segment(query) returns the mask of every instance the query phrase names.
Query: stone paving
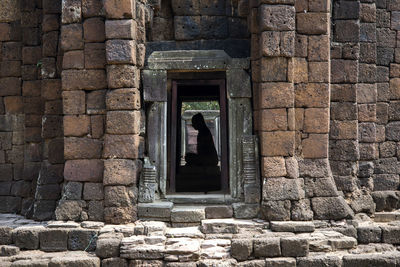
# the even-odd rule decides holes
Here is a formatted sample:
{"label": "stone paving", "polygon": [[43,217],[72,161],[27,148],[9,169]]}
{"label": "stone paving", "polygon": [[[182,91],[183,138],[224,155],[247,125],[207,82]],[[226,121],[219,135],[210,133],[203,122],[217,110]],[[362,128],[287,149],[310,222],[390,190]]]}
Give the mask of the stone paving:
{"label": "stone paving", "polygon": [[300,222],[302,221],[268,222],[262,220],[216,219],[203,219],[200,225],[180,228],[172,227],[163,222],[151,221],[139,221],[135,223],[123,225],[106,225],[101,222],[86,221],[79,223],[70,221],[66,222],[60,221],[37,222],[12,214],[0,214],[0,266],[41,266],[55,267],[78,266],[86,267],[107,266],[165,266],[169,267],[188,266],[255,266],[338,266],[400,266],[400,220],[387,221],[391,218],[398,218],[399,212],[377,213],[374,221],[366,215],[358,214],[354,220]]}

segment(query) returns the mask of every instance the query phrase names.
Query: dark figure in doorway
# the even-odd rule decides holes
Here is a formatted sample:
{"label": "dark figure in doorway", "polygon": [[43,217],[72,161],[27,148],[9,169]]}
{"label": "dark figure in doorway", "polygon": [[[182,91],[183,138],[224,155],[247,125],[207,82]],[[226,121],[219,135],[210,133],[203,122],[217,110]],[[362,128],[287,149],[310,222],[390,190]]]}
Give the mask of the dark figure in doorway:
{"label": "dark figure in doorway", "polygon": [[189,153],[185,155],[185,159],[187,163],[186,165],[207,166],[218,166],[218,157],[217,153],[211,133],[205,122],[202,114],[198,113],[192,117],[192,125],[194,129],[198,131],[197,140],[197,154]]}

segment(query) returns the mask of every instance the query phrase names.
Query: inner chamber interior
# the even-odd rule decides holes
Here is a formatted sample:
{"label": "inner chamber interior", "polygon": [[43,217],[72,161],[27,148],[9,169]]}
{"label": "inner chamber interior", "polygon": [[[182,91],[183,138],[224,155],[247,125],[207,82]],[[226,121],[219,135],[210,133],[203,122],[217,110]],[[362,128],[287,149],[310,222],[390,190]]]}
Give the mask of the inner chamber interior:
{"label": "inner chamber interior", "polygon": [[227,157],[225,149],[227,140],[226,135],[226,105],[225,86],[222,87],[220,81],[218,83],[211,81],[193,81],[175,82],[172,90],[170,134],[171,138],[170,143],[170,192],[211,192],[215,193],[227,190],[227,161],[223,159]]}

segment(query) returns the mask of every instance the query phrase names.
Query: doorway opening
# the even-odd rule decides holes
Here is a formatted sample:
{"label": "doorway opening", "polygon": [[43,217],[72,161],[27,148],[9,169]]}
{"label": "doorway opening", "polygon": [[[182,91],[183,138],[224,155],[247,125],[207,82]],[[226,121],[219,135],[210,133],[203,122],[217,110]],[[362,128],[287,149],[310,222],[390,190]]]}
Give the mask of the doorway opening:
{"label": "doorway opening", "polygon": [[169,190],[171,193],[180,192],[229,192],[228,177],[227,114],[225,80],[173,80],[172,85],[170,106],[169,127],[170,137],[168,141],[169,153]]}

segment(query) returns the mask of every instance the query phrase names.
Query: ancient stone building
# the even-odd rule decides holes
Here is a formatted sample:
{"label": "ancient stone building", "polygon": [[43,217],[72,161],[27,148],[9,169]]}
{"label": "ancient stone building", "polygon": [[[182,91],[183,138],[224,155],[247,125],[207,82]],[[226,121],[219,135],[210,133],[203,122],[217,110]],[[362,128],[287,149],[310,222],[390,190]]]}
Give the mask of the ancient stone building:
{"label": "ancient stone building", "polygon": [[[400,143],[400,0],[354,1],[302,0],[62,0],[0,0],[0,213],[17,213],[36,220],[90,220],[118,224],[144,219],[164,221],[185,225],[215,216],[299,221],[352,218],[354,214],[397,209],[399,205]],[[187,186],[178,191],[181,150],[185,123],[180,111],[184,101],[218,101],[219,115],[210,120],[215,123],[219,157],[217,190],[209,193],[190,193]]]}

